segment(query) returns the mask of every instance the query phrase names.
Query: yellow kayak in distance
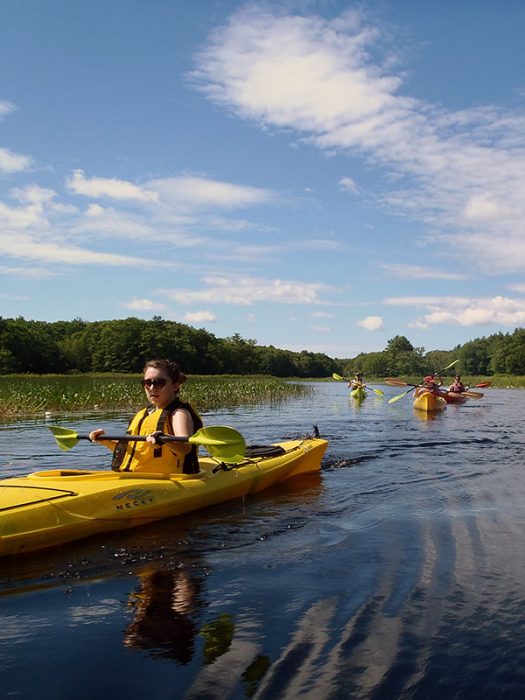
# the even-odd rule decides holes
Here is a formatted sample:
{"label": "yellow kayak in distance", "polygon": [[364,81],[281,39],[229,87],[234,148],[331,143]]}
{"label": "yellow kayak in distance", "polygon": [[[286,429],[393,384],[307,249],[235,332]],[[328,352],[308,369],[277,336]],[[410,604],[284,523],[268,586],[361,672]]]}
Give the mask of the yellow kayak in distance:
{"label": "yellow kayak in distance", "polygon": [[354,389],[350,391],[350,396],[356,400],[356,401],[360,401],[364,399],[367,395],[365,388],[363,386],[359,386]]}
{"label": "yellow kayak in distance", "polygon": [[172,517],[261,491],[289,478],[319,471],[328,443],[324,438],[307,438],[282,442],[264,447],[247,448],[246,455],[239,463],[224,464],[211,457],[199,457],[200,472],[193,474],[158,474],[154,473],[75,470],[48,470],[0,480],[0,556],[14,555],[55,546],[96,534],[132,528],[164,518]]}
{"label": "yellow kayak in distance", "polygon": [[413,407],[417,410],[428,412],[433,412],[442,410],[446,408],[447,404],[446,400],[441,396],[436,396],[430,391],[423,390],[414,398]]}

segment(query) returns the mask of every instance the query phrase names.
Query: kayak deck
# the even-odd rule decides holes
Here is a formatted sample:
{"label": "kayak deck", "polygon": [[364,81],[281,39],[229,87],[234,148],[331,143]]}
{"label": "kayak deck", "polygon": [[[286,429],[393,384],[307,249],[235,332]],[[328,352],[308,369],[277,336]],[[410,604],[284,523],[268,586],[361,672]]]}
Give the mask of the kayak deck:
{"label": "kayak deck", "polygon": [[367,394],[365,388],[361,386],[359,386],[350,391],[350,396],[355,399],[359,401],[364,399],[365,398]]}
{"label": "kayak deck", "polygon": [[175,516],[263,490],[279,482],[297,475],[319,471],[322,458],[327,447],[327,441],[319,438],[306,438],[276,444],[277,450],[268,450],[268,456],[249,457],[234,465],[221,464],[210,457],[199,458],[200,472],[192,475],[176,474],[168,475],[151,473],[75,470],[58,470],[40,471],[24,476],[0,480],[0,556],[16,554],[45,548],[72,541],[94,534],[131,528],[163,518]]}

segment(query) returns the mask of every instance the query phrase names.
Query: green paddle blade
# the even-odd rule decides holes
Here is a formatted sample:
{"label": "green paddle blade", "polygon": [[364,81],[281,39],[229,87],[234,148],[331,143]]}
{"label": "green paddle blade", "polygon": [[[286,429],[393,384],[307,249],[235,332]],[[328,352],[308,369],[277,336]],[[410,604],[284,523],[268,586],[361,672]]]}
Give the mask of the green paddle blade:
{"label": "green paddle blade", "polygon": [[54,437],[60,449],[65,450],[69,450],[73,448],[77,443],[79,439],[78,434],[74,431],[70,429],[57,426],[48,426]]}
{"label": "green paddle blade", "polygon": [[336,373],[333,373],[332,376],[334,380],[341,381],[349,381],[340,375]]}
{"label": "green paddle blade", "polygon": [[205,448],[212,457],[220,461],[228,463],[234,463],[242,461],[245,455],[246,447],[245,441],[243,437],[239,432],[232,428],[224,426],[212,426],[202,428],[189,438],[190,443],[201,445]]}
{"label": "green paddle blade", "polygon": [[413,391],[413,388],[393,397],[388,400],[389,405],[390,404],[395,402],[403,398],[412,391]]}

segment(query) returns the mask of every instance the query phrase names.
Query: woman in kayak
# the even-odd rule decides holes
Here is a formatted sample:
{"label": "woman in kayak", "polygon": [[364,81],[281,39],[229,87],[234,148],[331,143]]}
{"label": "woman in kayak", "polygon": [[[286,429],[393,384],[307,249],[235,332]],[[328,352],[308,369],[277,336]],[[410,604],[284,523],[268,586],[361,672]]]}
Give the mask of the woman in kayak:
{"label": "woman in kayak", "polygon": [[467,387],[462,383],[460,375],[456,375],[453,384],[451,384],[448,390],[449,392],[456,393],[462,393],[466,391],[467,391]]}
{"label": "woman in kayak", "polygon": [[169,360],[151,360],[144,366],[144,377],[141,382],[144,389],[148,405],[132,418],[128,427],[128,434],[148,436],[145,442],[121,442],[98,439],[106,432],[102,429],[92,430],[89,435],[90,440],[100,442],[113,451],[112,469],[119,471],[142,471],[168,473],[178,472],[195,473],[199,471],[196,445],[183,442],[174,442],[158,444],[157,437],[162,434],[186,437],[192,435],[203,426],[202,420],[190,404],[179,399],[179,389],[186,380],[186,375],[181,371],[176,363]]}

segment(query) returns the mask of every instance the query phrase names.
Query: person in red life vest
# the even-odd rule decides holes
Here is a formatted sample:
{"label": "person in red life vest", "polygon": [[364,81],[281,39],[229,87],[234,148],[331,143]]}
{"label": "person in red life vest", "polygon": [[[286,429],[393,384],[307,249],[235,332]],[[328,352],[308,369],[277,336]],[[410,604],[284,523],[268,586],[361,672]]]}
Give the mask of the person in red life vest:
{"label": "person in red life vest", "polygon": [[458,393],[462,393],[468,390],[466,386],[462,383],[460,375],[456,375],[454,381],[450,386],[448,390],[449,392]]}
{"label": "person in red life vest", "polygon": [[417,396],[421,395],[424,391],[429,391],[435,396],[442,396],[440,389],[443,383],[443,379],[441,377],[437,377],[433,374],[428,374],[430,375],[425,376],[421,385],[416,389],[415,394]]}
{"label": "person in red life vest", "polygon": [[128,434],[147,436],[144,442],[103,440],[104,429],[95,429],[89,433],[90,440],[100,442],[113,451],[112,469],[116,471],[142,471],[168,474],[173,473],[195,473],[199,472],[197,446],[184,442],[173,442],[160,444],[157,439],[162,434],[188,438],[203,426],[202,420],[190,404],[181,400],[179,396],[180,389],[187,376],[181,371],[176,363],[169,360],[150,360],[144,367],[144,377],[141,382],[144,389],[148,405],[132,418],[128,427]]}

